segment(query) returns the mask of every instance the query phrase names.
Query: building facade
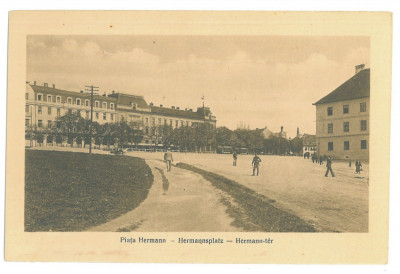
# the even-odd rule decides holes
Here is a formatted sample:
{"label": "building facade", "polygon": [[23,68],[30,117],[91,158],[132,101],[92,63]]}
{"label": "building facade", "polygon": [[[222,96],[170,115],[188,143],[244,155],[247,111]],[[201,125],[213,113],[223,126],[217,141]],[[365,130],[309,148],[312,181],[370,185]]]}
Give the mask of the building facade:
{"label": "building facade", "polygon": [[303,155],[312,155],[312,154],[317,152],[316,137],[316,135],[314,135],[304,134],[302,137],[303,151]]}
{"label": "building facade", "polygon": [[364,69],[364,66],[357,66],[355,75],[326,96],[322,98],[314,104],[316,107],[316,137],[317,153],[320,155],[329,155],[337,159],[350,159],[369,160],[369,121],[370,99],[370,69]]}
{"label": "building facade", "polygon": [[[143,145],[151,144],[156,128],[165,125],[170,125],[173,129],[185,126],[191,126],[195,123],[207,123],[216,129],[216,118],[208,107],[200,107],[195,111],[188,109],[182,110],[178,107],[172,106],[170,109],[162,106],[154,106],[153,103],[148,104],[142,96],[111,92],[109,95],[93,95],[93,121],[101,124],[125,121],[129,124],[144,131]],[[65,115],[68,111],[78,113],[82,118],[91,119],[91,96],[83,91],[77,92],[58,89],[53,84],[50,88],[46,82],[42,85],[37,85],[35,81],[33,84],[27,83],[26,86],[25,98],[26,102],[25,109],[25,123],[26,131],[33,128],[40,131],[46,132],[46,130],[52,128],[58,117]],[[27,144],[32,145],[32,140],[27,140]]]}

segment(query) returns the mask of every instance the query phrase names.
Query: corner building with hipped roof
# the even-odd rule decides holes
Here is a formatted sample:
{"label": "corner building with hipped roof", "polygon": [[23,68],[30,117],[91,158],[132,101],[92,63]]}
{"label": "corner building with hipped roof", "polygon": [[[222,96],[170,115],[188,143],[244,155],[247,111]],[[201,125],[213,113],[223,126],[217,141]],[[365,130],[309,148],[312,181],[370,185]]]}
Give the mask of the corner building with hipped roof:
{"label": "corner building with hipped roof", "polygon": [[328,155],[336,159],[369,160],[369,129],[370,97],[370,69],[365,69],[363,64],[355,67],[355,75],[349,79],[327,95],[313,104],[316,106],[316,139],[317,153],[320,155]]}

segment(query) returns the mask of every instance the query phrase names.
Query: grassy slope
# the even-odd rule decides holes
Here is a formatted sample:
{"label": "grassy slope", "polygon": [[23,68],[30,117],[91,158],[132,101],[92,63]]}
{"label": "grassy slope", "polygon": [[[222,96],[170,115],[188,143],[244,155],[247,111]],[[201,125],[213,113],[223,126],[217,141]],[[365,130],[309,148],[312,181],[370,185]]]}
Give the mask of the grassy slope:
{"label": "grassy slope", "polygon": [[201,174],[207,180],[211,182],[213,186],[227,193],[233,200],[222,198],[222,202],[227,206],[227,213],[236,220],[232,224],[242,228],[246,231],[288,232],[314,232],[315,228],[296,216],[277,208],[272,205],[274,201],[236,182],[215,173],[206,171],[184,163],[178,163],[177,167],[183,168]]}
{"label": "grassy slope", "polygon": [[25,231],[81,231],[93,226],[104,223],[125,213],[135,208],[146,198],[153,181],[153,175],[150,169],[142,159],[125,156],[102,155],[66,152],[42,151],[26,150],[25,187]]}

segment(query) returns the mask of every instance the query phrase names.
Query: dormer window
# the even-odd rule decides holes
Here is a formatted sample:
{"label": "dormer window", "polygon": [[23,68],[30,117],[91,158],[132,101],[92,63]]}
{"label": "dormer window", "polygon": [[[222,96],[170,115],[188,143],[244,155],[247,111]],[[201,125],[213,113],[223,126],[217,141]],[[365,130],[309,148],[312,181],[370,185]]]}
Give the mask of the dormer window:
{"label": "dormer window", "polygon": [[76,105],[81,105],[81,99],[76,99]]}

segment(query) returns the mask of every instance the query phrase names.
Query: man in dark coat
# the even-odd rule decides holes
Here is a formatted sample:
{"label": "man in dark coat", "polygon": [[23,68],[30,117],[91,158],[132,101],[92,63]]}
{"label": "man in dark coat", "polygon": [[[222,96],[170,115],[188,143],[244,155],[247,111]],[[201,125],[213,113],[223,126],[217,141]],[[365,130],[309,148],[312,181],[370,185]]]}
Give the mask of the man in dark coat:
{"label": "man in dark coat", "polygon": [[234,151],[233,154],[233,166],[236,166],[237,162],[237,160],[238,156],[236,151]]}
{"label": "man in dark coat", "polygon": [[330,156],[328,156],[326,161],[327,161],[326,165],[327,169],[325,175],[325,177],[328,177],[328,173],[331,172],[332,177],[336,177],[335,176],[332,169],[331,164],[332,166],[332,160]]}
{"label": "man in dark coat", "polygon": [[261,161],[261,159],[256,155],[258,154],[255,154],[252,162],[253,170],[253,175],[251,176],[255,176],[255,170],[257,170],[257,177],[259,174],[259,164]]}

